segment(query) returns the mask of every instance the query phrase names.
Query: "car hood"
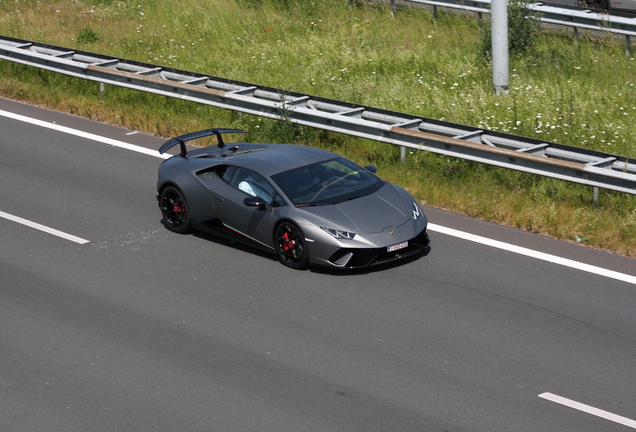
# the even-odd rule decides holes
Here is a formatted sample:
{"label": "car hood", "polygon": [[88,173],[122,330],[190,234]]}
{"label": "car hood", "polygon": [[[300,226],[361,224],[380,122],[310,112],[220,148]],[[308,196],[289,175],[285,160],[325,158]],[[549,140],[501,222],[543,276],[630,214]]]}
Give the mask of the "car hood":
{"label": "car hood", "polygon": [[303,209],[309,213],[324,219],[327,226],[330,221],[332,225],[326,227],[341,229],[357,233],[373,233],[380,232],[389,227],[396,227],[405,223],[410,217],[410,211],[402,198],[393,185],[387,183],[379,190],[372,194],[337,204],[311,207]]}

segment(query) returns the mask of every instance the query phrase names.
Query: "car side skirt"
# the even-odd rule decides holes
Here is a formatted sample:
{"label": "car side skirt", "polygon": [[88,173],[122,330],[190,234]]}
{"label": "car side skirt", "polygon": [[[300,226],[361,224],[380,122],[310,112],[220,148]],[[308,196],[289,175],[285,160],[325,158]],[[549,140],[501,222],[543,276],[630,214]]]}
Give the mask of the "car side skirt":
{"label": "car side skirt", "polygon": [[218,219],[213,219],[197,220],[193,220],[193,225],[200,230],[231,241],[234,241],[272,253],[276,253],[275,249],[271,246],[259,241],[248,235],[224,223]]}

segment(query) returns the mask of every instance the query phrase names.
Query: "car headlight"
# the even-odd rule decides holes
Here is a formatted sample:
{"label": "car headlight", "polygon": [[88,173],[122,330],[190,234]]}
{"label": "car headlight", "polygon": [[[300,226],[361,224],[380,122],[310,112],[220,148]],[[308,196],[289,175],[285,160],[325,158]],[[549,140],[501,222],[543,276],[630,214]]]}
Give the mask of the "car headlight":
{"label": "car headlight", "polygon": [[332,236],[337,239],[346,239],[350,240],[354,239],[354,238],[356,234],[354,233],[349,232],[330,228],[322,227],[320,228]]}
{"label": "car headlight", "polygon": [[419,219],[422,213],[422,211],[420,207],[415,200],[414,202],[413,200],[413,206],[412,213],[411,217],[415,220]]}

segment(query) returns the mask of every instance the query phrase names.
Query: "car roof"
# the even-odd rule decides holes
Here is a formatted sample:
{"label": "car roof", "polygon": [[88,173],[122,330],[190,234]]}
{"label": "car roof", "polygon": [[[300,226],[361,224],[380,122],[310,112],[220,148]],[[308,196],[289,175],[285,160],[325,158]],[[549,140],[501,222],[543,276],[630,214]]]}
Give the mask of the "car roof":
{"label": "car roof", "polygon": [[227,145],[231,151],[227,149],[219,149],[214,146],[196,150],[191,152],[191,156],[200,157],[207,154],[208,157],[223,156],[218,162],[225,163],[251,169],[267,176],[271,176],[283,172],[311,164],[340,157],[338,154],[322,149],[305,146],[289,144],[264,144],[242,143],[232,143]]}

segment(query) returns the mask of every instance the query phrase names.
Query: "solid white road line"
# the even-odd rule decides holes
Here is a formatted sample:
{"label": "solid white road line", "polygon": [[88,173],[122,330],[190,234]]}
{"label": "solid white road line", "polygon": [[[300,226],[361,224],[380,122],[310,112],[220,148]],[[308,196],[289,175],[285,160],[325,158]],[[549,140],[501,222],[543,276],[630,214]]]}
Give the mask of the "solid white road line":
{"label": "solid white road line", "polygon": [[636,277],[626,274],[583,263],[557,256],[514,245],[480,236],[429,223],[428,228],[429,230],[452,236],[504,250],[567,267],[576,269],[636,285]]}
{"label": "solid white road line", "polygon": [[[428,228],[429,230],[490,246],[527,256],[603,276],[636,285],[636,277],[629,275],[578,262],[560,257],[513,245],[479,236],[434,224],[429,223]],[[171,157],[171,155],[165,154],[161,155],[157,151],[100,136],[66,127],[1,110],[0,115],[17,120],[66,133],[129,150],[165,159]]]}
{"label": "solid white road line", "polygon": [[49,227],[30,221],[29,220],[0,211],[0,217],[33,228],[56,236],[79,244],[84,244],[89,243],[89,240],[84,239]]}
{"label": "solid white road line", "polygon": [[1,110],[0,111],[0,115],[5,117],[24,122],[76,136],[103,143],[116,147],[152,156],[166,159],[172,156],[168,154],[161,154],[156,150],[147,149],[147,148],[108,138],[97,135],[48,122]]}
{"label": "solid white road line", "polygon": [[636,421],[587,405],[547,392],[537,395],[541,398],[566,406],[592,415],[603,418],[610,421],[636,429]]}

